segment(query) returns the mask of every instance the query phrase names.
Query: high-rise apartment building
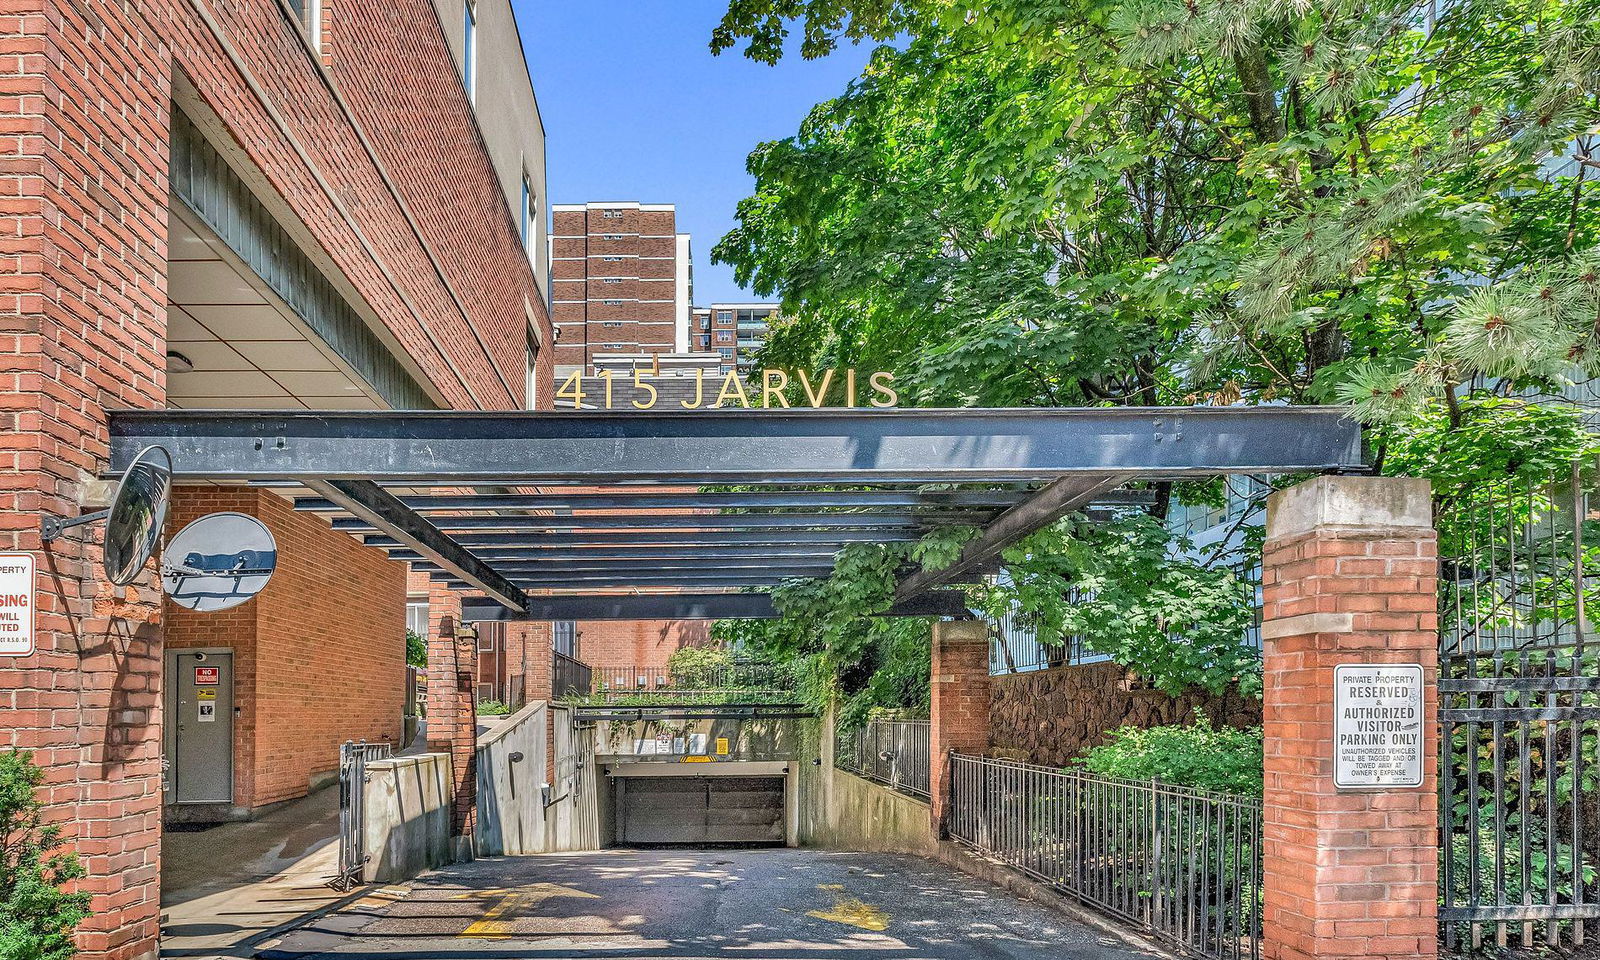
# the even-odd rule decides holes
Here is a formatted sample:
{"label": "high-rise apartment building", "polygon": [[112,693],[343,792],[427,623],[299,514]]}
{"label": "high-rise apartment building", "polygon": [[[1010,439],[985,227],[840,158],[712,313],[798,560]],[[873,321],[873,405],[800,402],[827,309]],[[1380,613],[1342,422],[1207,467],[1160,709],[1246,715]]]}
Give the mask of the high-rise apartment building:
{"label": "high-rise apartment building", "polygon": [[756,351],[765,340],[771,321],[778,313],[778,305],[771,303],[715,303],[707,307],[693,309],[689,336],[691,349],[697,352],[713,352],[719,354],[722,373],[736,368],[743,372],[750,368]]}
{"label": "high-rise apartment building", "polygon": [[690,350],[689,323],[692,298],[692,267],[688,234],[677,233],[675,205],[630,202],[595,202],[553,205],[551,239],[553,321],[557,331],[555,357],[557,377],[565,377],[575,370],[592,371],[596,358],[632,353],[680,353]]}

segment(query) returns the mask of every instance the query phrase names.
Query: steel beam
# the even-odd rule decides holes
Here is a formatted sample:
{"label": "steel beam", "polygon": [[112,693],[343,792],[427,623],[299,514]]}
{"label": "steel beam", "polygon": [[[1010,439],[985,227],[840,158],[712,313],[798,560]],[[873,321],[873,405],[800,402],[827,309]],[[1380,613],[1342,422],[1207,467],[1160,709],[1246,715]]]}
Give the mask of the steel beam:
{"label": "steel beam", "polygon": [[[731,571],[777,572],[787,577],[827,577],[834,568],[833,558],[820,558],[812,561],[775,559],[747,558],[712,562],[695,559],[670,561],[554,562],[498,561],[493,563],[494,569],[513,580],[523,575],[548,574],[552,576],[569,575],[605,574],[618,576],[697,572],[707,574]],[[438,564],[430,562],[413,562],[412,568],[421,572],[446,573]]]}
{"label": "steel beam", "polygon": [[[834,513],[812,514],[741,513],[616,516],[540,516],[518,515],[477,516],[433,516],[430,522],[442,531],[453,532],[492,530],[560,531],[599,529],[668,530],[747,529],[783,530],[820,528],[833,529],[888,529],[911,530],[925,529],[936,522],[959,522],[964,518],[947,515],[921,517],[901,514]],[[334,517],[331,522],[334,529],[349,532],[373,531],[373,525],[362,517]]]}
{"label": "steel beam", "polygon": [[[814,575],[785,576],[781,571],[769,572],[755,571],[720,573],[714,572],[689,572],[650,574],[613,574],[592,572],[567,575],[551,574],[519,574],[507,578],[524,591],[563,590],[649,589],[678,587],[693,588],[727,588],[772,587],[791,579],[808,579]],[[474,589],[472,585],[449,573],[430,575],[434,582],[446,583],[457,589]]]}
{"label": "steel beam", "polygon": [[921,595],[931,589],[953,583],[979,572],[986,572],[996,565],[1003,550],[1014,542],[1088,504],[1099,494],[1123,482],[1126,478],[1114,476],[1100,477],[1068,476],[1049,484],[1029,500],[1007,511],[982,530],[978,536],[967,543],[956,561],[943,569],[918,571],[899,583],[895,596],[902,600]]}
{"label": "steel beam", "polygon": [[[557,492],[534,494],[453,494],[401,496],[402,503],[419,513],[521,510],[604,510],[673,508],[680,509],[790,509],[847,508],[918,509],[916,508],[990,510],[1011,506],[1028,498],[1030,491],[911,490],[809,491],[783,491],[583,494]],[[295,500],[295,509],[312,512],[337,512],[341,509],[330,499],[303,497]]]}
{"label": "steel beam", "polygon": [[326,498],[339,502],[346,511],[367,521],[387,535],[425,555],[472,587],[515,610],[526,609],[526,598],[523,592],[485,562],[406,507],[393,496],[374,483],[360,480],[310,480],[307,485]]}
{"label": "steel beam", "polygon": [[[549,596],[529,596],[527,610],[519,614],[487,598],[463,597],[463,621],[506,620],[564,620],[587,621],[610,620],[677,620],[770,619],[778,617],[771,595],[766,593],[676,594]],[[890,608],[883,616],[908,616],[971,617],[962,591],[943,590],[928,593]]]}
{"label": "steel beam", "polygon": [[[456,537],[457,542],[469,547],[508,546],[535,549],[545,546],[567,548],[594,546],[652,545],[687,548],[716,545],[825,544],[837,549],[854,542],[893,543],[917,542],[921,537],[917,531],[886,530],[823,530],[755,531],[721,530],[653,532],[601,531],[555,534],[531,532],[509,533],[463,533]],[[404,547],[409,545],[391,536],[370,535],[363,538],[367,545],[378,547]]]}
{"label": "steel beam", "polygon": [[900,479],[933,482],[971,482],[984,477],[1048,481],[1073,472],[1146,478],[1363,469],[1358,425],[1340,408],[1260,406],[1228,407],[957,410],[762,410],[623,413],[575,411],[471,412],[116,411],[111,414],[109,476],[122,471],[143,446],[159,443],[173,453],[175,481],[356,479],[389,484],[466,486],[574,481],[600,485],[624,480],[695,483],[750,483],[796,479],[858,484]]}
{"label": "steel beam", "polygon": [[[828,545],[790,544],[766,544],[750,546],[655,546],[645,545],[620,547],[550,548],[511,546],[486,546],[472,548],[475,555],[497,566],[531,562],[660,561],[690,560],[709,565],[725,562],[833,562],[839,548]],[[391,559],[415,563],[428,559],[416,551],[391,548],[388,553]]]}

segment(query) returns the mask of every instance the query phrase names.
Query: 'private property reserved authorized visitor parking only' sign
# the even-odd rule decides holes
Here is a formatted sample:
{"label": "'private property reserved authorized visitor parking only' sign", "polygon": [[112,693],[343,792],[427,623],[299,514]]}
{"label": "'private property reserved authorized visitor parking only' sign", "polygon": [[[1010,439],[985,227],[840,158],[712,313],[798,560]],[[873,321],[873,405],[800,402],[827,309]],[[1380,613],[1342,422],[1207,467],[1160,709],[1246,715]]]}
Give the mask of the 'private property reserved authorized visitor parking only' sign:
{"label": "'private property reserved authorized visitor parking only' sign", "polygon": [[1419,664],[1348,664],[1335,667],[1334,784],[1336,788],[1414,787],[1422,785],[1423,743],[1423,671]]}

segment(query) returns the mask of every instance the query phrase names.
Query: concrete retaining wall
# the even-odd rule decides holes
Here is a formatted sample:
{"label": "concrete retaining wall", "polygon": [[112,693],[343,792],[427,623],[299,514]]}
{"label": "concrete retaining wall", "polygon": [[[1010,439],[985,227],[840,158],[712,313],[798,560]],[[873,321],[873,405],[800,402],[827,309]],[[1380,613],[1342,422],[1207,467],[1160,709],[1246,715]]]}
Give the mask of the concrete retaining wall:
{"label": "concrete retaining wall", "polygon": [[929,804],[834,767],[833,713],[829,711],[819,720],[802,724],[802,757],[813,756],[820,762],[799,761],[799,843],[804,846],[875,852],[904,853],[931,857],[938,848],[931,826]]}
{"label": "concrete retaining wall", "polygon": [[364,849],[369,858],[365,878],[370,882],[391,882],[406,879],[452,860],[451,825],[452,790],[450,757],[446,754],[427,754],[367,762],[363,801],[365,810]]}
{"label": "concrete retaining wall", "polygon": [[[573,729],[568,708],[537,701],[526,706],[486,733],[477,744],[477,813],[474,842],[477,855],[523,855],[544,852],[598,848],[598,804],[596,796],[593,731]],[[554,746],[554,762],[549,761]]]}

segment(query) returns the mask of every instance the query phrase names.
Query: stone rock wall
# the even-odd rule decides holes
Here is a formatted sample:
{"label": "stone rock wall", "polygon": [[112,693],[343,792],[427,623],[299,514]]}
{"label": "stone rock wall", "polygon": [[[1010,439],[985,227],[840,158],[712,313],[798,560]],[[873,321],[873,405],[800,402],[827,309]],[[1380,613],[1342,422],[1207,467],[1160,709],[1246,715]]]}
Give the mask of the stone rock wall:
{"label": "stone rock wall", "polygon": [[1261,700],[1231,690],[1219,696],[1196,690],[1176,698],[1155,690],[1124,690],[1125,667],[1107,662],[994,677],[991,683],[990,740],[993,753],[1040,764],[1060,766],[1105,740],[1104,732],[1128,725],[1147,727],[1186,722],[1198,707],[1218,725],[1245,728],[1262,723]]}

